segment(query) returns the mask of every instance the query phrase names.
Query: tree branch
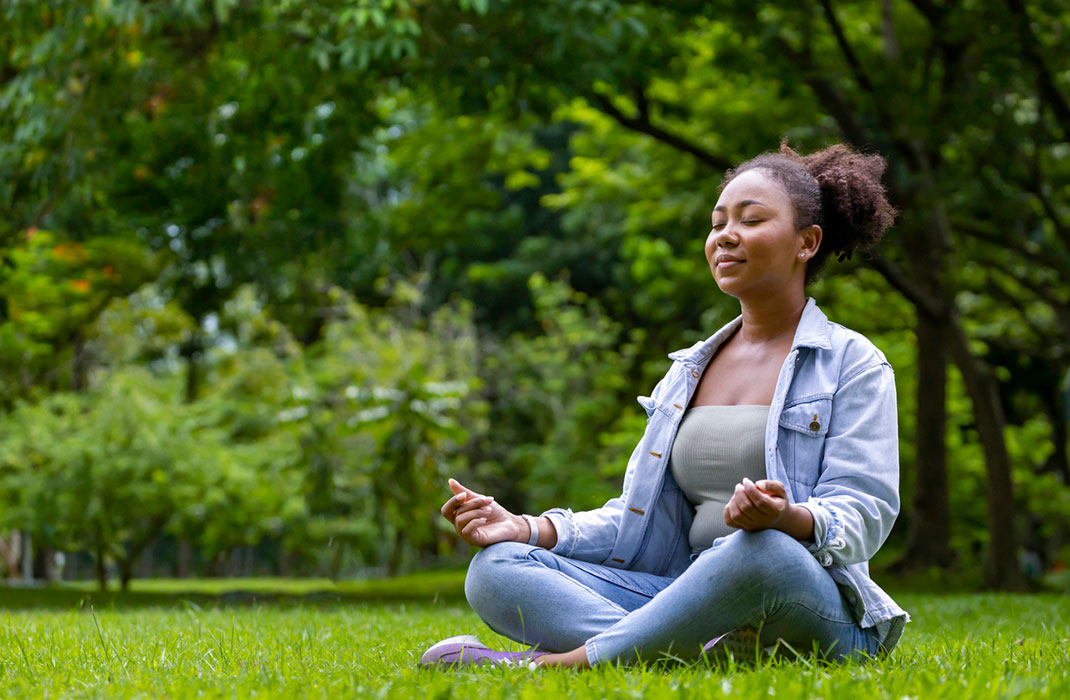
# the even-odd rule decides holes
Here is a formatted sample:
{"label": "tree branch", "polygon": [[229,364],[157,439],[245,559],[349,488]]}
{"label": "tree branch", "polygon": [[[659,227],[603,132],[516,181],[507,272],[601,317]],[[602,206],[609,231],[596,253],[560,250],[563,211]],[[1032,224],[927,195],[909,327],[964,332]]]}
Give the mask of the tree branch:
{"label": "tree branch", "polygon": [[[1055,315],[1061,332],[1065,340],[1070,341],[1070,304],[1054,295],[1051,289],[1042,284],[1037,283],[998,265],[990,265],[991,271],[988,277],[989,282],[988,293],[995,294],[998,290],[998,295],[1004,298],[1012,308],[1019,308],[1022,301],[1021,297],[1015,296],[1002,284],[997,280],[1000,275],[1008,277],[1018,284],[1030,291],[1051,308]],[[1038,338],[1044,338],[1045,334],[1030,321],[1026,315],[1022,314],[1023,323],[1031,328],[1037,334]]]}
{"label": "tree branch", "polygon": [[[610,116],[623,126],[633,131],[647,135],[680,151],[691,155],[704,164],[716,170],[726,170],[732,167],[732,162],[726,158],[710,152],[680,136],[651,123],[648,113],[644,115],[645,107],[641,107],[639,115],[634,117],[626,115],[621,111],[604,95],[594,94],[591,102],[597,109]],[[642,105],[646,104],[644,95]]]}
{"label": "tree branch", "polygon": [[1064,136],[1070,137],[1070,105],[1056,84],[1050,69],[1039,51],[1040,44],[1030,25],[1030,18],[1023,0],[1004,0],[1012,13],[1016,27],[1021,37],[1020,48],[1024,55],[1033,66],[1037,73],[1038,89],[1041,97],[1051,108],[1064,132]]}
{"label": "tree branch", "polygon": [[886,59],[890,61],[897,61],[900,55],[899,50],[899,45],[895,28],[894,15],[894,10],[892,0],[881,0],[882,12],[882,33],[884,40],[884,54]]}
{"label": "tree branch", "polygon": [[1070,275],[1070,261],[1064,251],[1053,251],[1047,255],[1028,250],[1020,238],[1011,237],[986,225],[983,221],[962,217],[955,217],[953,224],[955,228],[980,241],[997,246],[1002,250],[1007,250],[1020,256],[1026,260],[1043,268],[1049,269],[1061,275]]}
{"label": "tree branch", "polygon": [[875,95],[875,91],[872,83],[862,67],[853,49],[844,34],[842,26],[836,17],[833,9],[830,0],[820,0],[823,12],[843,55],[860,87],[869,94]]}
{"label": "tree branch", "polygon": [[773,37],[779,51],[803,69],[806,83],[829,111],[848,141],[859,147],[869,142],[865,131],[856,119],[854,111],[834,85],[821,76],[808,55],[791,47],[783,38],[778,35]]}
{"label": "tree branch", "polygon": [[1032,180],[1032,190],[1054,227],[1058,236],[1066,246],[1070,248],[1070,231],[1063,222],[1054,204],[1044,191],[1045,176],[1044,175],[1041,157],[1042,148],[1038,139],[1034,138],[1033,143],[1033,155],[1031,172]]}
{"label": "tree branch", "polygon": [[886,279],[892,287],[898,291],[919,309],[932,318],[938,319],[946,315],[947,311],[944,304],[935,300],[927,294],[912,280],[905,275],[897,264],[882,256],[876,255],[870,261],[870,265]]}
{"label": "tree branch", "polygon": [[921,14],[935,27],[941,24],[946,14],[946,10],[930,0],[909,0],[910,4]]}

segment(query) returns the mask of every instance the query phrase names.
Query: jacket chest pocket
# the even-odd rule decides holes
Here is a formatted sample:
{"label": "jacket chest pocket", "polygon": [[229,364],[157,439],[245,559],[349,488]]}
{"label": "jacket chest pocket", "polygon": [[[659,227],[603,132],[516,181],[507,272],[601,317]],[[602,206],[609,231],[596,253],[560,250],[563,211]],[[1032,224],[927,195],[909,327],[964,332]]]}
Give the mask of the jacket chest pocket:
{"label": "jacket chest pocket", "polygon": [[780,431],[779,438],[781,455],[790,478],[795,482],[806,487],[812,487],[817,481],[820,475],[823,456],[824,444],[832,409],[832,396],[809,397],[783,409],[779,421]]}

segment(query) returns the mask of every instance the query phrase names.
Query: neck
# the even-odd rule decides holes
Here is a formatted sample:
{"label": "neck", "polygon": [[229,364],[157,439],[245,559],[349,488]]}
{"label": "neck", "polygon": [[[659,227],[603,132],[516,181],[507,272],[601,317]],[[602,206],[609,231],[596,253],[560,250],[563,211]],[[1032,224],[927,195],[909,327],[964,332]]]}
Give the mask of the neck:
{"label": "neck", "polygon": [[804,292],[800,289],[796,292],[777,297],[764,296],[759,299],[741,299],[742,324],[738,332],[741,339],[748,344],[765,344],[793,338],[807,300]]}

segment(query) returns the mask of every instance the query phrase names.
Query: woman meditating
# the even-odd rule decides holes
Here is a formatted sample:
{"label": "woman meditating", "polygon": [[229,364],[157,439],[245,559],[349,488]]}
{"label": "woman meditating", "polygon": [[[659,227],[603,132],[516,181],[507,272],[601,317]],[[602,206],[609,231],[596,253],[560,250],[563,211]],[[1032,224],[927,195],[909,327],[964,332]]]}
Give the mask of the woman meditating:
{"label": "woman meditating", "polygon": [[704,249],[717,287],[739,300],[742,314],[702,342],[668,355],[674,364],[649,396],[638,399],[648,415],[648,426],[628,462],[621,495],[597,509],[581,512],[555,508],[537,516],[512,514],[493,500],[450,479],[453,495],[440,509],[466,543],[483,547],[471,561],[464,588],[468,602],[490,629],[533,648],[516,653],[488,649],[474,636],[451,637],[430,647],[420,664],[459,667],[471,665],[588,666],[656,659],[667,654],[687,660],[726,649],[749,654],[779,645],[831,659],[875,657],[894,648],[909,617],[868,575],[868,562],[888,536],[899,509],[897,411],[893,371],[882,352],[862,335],[830,321],[804,291],[834,253],[842,260],[877,243],[895,218],[880,181],[885,160],[838,145],[802,157],[783,144],[779,152],[760,155],[726,173]]}

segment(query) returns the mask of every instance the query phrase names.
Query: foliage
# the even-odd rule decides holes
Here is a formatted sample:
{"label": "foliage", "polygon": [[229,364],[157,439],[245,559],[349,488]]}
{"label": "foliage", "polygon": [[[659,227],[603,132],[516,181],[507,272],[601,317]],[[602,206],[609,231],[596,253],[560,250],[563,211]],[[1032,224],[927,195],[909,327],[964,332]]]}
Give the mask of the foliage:
{"label": "foliage", "polygon": [[[477,385],[475,333],[467,306],[442,306],[426,320],[411,310],[419,307],[420,289],[400,281],[393,290],[394,310],[373,310],[362,306],[336,288],[330,294],[344,311],[326,327],[323,340],[309,349],[305,362],[300,402],[292,415],[302,426],[304,461],[308,466],[304,487],[315,517],[309,524],[309,539],[295,544],[355,544],[367,563],[384,563],[393,574],[414,549],[430,547],[436,553],[444,522],[437,516],[446,479],[464,468],[463,447],[472,428],[484,430],[480,401],[470,395]],[[330,569],[337,575],[340,551]]]}
{"label": "foliage", "polygon": [[[804,2],[730,3],[292,0],[58,0],[50,3],[6,2],[0,11],[0,402],[4,460],[2,527],[30,530],[41,548],[94,550],[129,565],[144,533],[196,546],[198,566],[217,564],[235,547],[275,546],[269,559],[336,576],[359,565],[398,569],[455,552],[455,539],[436,514],[446,475],[463,476],[516,510],[597,505],[614,491],[643,419],[632,398],[647,391],[666,369],[665,353],[704,337],[739,312],[737,303],[714,288],[701,248],[723,168],[788,139],[803,151],[841,140],[888,156],[886,181],[901,217],[878,256],[835,265],[810,290],[831,318],[872,338],[897,369],[905,524],[917,475],[915,403],[928,387],[916,377],[918,320],[933,316],[951,330],[946,442],[955,547],[970,568],[1003,532],[1012,532],[1050,568],[1065,558],[1070,465],[1069,87],[1056,59],[1070,17],[1059,3]],[[1004,457],[1009,523],[984,507]],[[128,515],[81,512],[74,504],[115,500],[136,505]]]}
{"label": "foliage", "polygon": [[103,588],[107,561],[116,560],[122,568],[125,586],[131,564],[144,548],[174,522],[183,506],[203,492],[203,477],[209,466],[201,461],[205,455],[193,433],[182,422],[162,395],[163,386],[155,385],[144,372],[136,371],[114,376],[105,386],[91,394],[55,394],[39,404],[24,404],[5,418],[2,428],[3,493],[8,501],[4,510],[5,523],[29,530],[41,543],[64,550],[88,549],[97,559],[98,580]]}

